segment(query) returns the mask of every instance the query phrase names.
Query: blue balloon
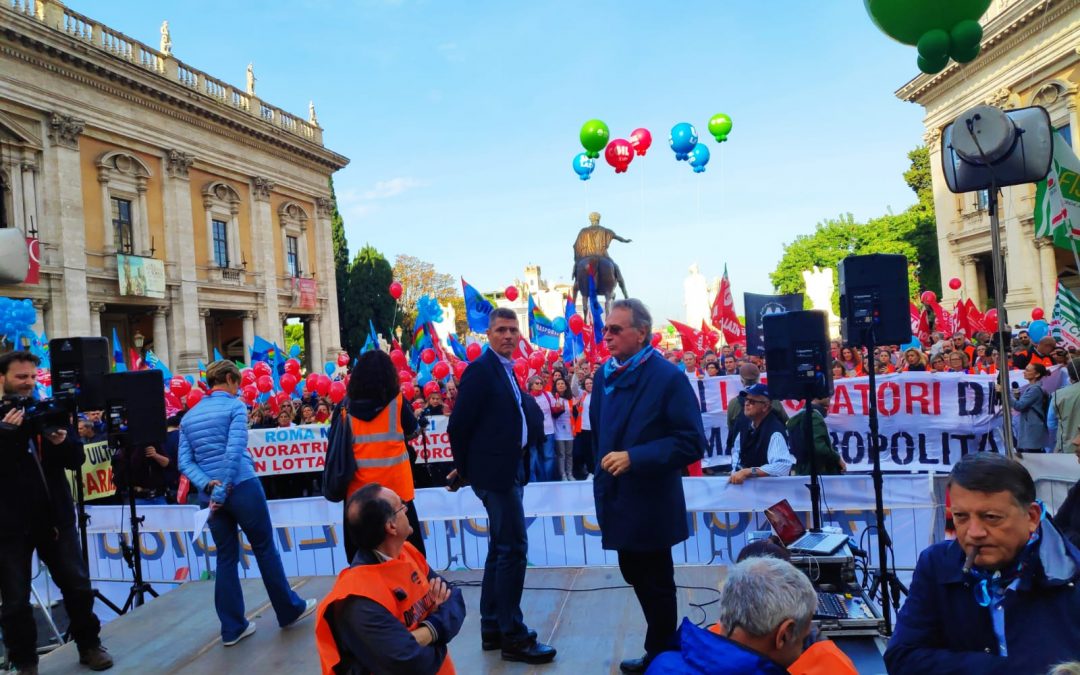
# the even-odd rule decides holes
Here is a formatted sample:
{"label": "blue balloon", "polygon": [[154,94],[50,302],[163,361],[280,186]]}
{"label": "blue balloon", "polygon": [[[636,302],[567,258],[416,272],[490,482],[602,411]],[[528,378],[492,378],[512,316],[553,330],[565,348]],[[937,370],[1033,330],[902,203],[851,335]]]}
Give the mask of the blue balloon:
{"label": "blue balloon", "polygon": [[705,171],[705,167],[710,159],[710,152],[708,148],[705,144],[696,144],[690,153],[690,163],[695,173],[701,173]]}
{"label": "blue balloon", "polygon": [[560,333],[566,332],[568,326],[565,318],[561,317],[556,317],[552,322],[552,326],[554,330]]}
{"label": "blue balloon", "polygon": [[336,371],[337,367],[336,363],[333,361],[327,361],[324,365],[324,371],[327,376],[330,376]]}
{"label": "blue balloon", "polygon": [[194,387],[195,385],[196,387],[196,381],[194,375],[185,375],[185,378],[190,385]]}
{"label": "blue balloon", "polygon": [[589,180],[595,168],[595,163],[594,159],[588,157],[587,153],[580,153],[575,156],[572,164],[573,168],[580,180],[584,181]]}
{"label": "blue balloon", "polygon": [[289,350],[289,354],[290,358],[299,358],[301,351],[300,347],[296,344],[293,344]]}
{"label": "blue balloon", "polygon": [[1032,342],[1037,342],[1048,334],[1049,328],[1047,321],[1041,319],[1039,320],[1035,320],[1030,323],[1027,329]]}
{"label": "blue balloon", "polygon": [[698,143],[698,135],[695,128],[692,124],[683,122],[675,125],[672,129],[669,138],[669,143],[675,154],[676,159],[683,162],[689,158],[689,154]]}

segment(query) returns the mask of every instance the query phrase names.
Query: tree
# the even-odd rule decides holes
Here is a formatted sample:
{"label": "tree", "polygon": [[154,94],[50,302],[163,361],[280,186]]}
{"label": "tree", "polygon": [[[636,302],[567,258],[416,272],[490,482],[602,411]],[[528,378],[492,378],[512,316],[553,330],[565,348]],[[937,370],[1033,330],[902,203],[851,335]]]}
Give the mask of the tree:
{"label": "tree", "polygon": [[467,314],[464,297],[458,296],[450,299],[450,303],[455,312],[455,333],[459,336],[464,336],[469,333]]}
{"label": "tree", "polygon": [[285,340],[284,350],[287,355],[290,351],[293,344],[298,345],[301,351],[298,360],[302,363],[306,354],[305,341],[304,325],[300,323],[295,324],[286,324],[284,327],[284,342]]}
{"label": "tree", "polygon": [[347,344],[347,333],[345,321],[345,299],[348,293],[349,271],[349,251],[345,233],[343,220],[337,206],[336,197],[332,177],[330,180],[331,198],[333,205],[331,216],[331,228],[337,296],[337,305],[340,329],[340,338],[342,346]]}
{"label": "tree", "polygon": [[345,337],[342,342],[351,355],[358,355],[367,339],[369,330],[369,320],[387,338],[391,337],[396,303],[389,294],[389,286],[393,279],[393,273],[389,263],[381,253],[370,245],[365,245],[356,256],[349,269],[347,287],[341,323]]}
{"label": "tree", "polygon": [[[912,164],[903,177],[918,197],[918,202],[899,215],[888,214],[864,223],[857,223],[850,213],[818,224],[813,234],[799,236],[784,248],[784,254],[769,278],[779,293],[805,292],[805,282],[801,273],[816,266],[836,270],[840,261],[847,256],[880,253],[903,254],[909,261],[909,281],[911,297],[915,299],[922,290],[933,290],[940,294],[940,277],[928,153],[923,146],[907,154]],[[833,311],[839,313],[839,294],[836,288],[833,297]],[[804,302],[809,308],[809,297]]]}
{"label": "tree", "polygon": [[[398,255],[393,266],[393,278],[402,284],[403,290],[398,314],[400,318],[399,324],[403,330],[403,345],[407,342],[411,344],[412,330],[416,315],[416,301],[423,296],[432,296],[441,304],[447,304],[462,296],[455,276],[437,272],[433,264],[408,255]],[[459,318],[466,319],[463,302],[455,307]]]}

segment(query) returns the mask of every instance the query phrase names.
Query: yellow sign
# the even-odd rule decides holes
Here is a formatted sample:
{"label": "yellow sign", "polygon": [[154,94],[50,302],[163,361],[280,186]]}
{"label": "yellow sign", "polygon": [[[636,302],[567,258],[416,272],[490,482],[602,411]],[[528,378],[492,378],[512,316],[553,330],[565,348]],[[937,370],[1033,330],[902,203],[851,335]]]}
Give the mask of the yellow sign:
{"label": "yellow sign", "polygon": [[[94,500],[114,495],[116,490],[113,478],[113,471],[111,457],[107,441],[100,441],[84,445],[85,460],[82,467],[83,489],[84,500],[88,502]],[[71,473],[68,473],[73,496],[75,496],[75,489],[74,480]]]}

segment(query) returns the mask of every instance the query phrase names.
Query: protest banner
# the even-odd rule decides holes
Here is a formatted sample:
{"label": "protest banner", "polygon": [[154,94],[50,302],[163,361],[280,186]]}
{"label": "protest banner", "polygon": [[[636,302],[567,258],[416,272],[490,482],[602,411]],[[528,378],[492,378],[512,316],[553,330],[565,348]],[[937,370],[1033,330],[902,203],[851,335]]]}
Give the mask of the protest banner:
{"label": "protest banner", "polygon": [[449,417],[442,415],[433,415],[426,418],[428,424],[422,435],[418,436],[410,441],[412,447],[416,452],[416,464],[439,463],[453,462],[453,456],[447,431]]}
{"label": "protest banner", "polygon": [[[1003,451],[1001,431],[1002,421],[1000,402],[994,390],[995,377],[990,375],[913,372],[878,376],[876,393],[879,421],[879,435],[883,470],[948,471],[955,462],[968,453],[987,450],[997,452]],[[867,377],[837,379],[826,424],[833,442],[851,471],[871,470],[869,419],[869,383]],[[700,404],[704,429],[709,442],[703,467],[730,465],[730,457],[725,448],[728,431],[727,415],[729,404],[743,388],[739,376],[690,378]],[[803,402],[786,400],[783,405],[790,416],[801,410]]]}
{"label": "protest banner", "polygon": [[325,463],[329,425],[302,425],[279,428],[253,429],[248,430],[248,451],[254,461],[256,474],[260,476],[266,476],[321,471]]}
{"label": "protest banner", "polygon": [[[111,454],[106,439],[83,445],[85,457],[82,469],[82,476],[84,501],[90,501],[112,496],[116,493],[114,481]],[[75,474],[67,472],[68,479],[72,492],[73,497],[77,497],[75,485]]]}

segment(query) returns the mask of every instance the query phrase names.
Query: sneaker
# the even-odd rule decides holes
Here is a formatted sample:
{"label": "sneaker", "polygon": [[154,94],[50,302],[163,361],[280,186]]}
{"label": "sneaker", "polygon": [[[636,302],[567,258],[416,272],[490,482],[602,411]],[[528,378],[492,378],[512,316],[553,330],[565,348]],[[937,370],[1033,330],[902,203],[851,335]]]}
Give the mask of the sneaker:
{"label": "sneaker", "polygon": [[289,623],[281,627],[283,628],[288,628],[296,625],[313,612],[317,606],[317,600],[313,598],[306,600],[305,610],[295,619]]}
{"label": "sneaker", "polygon": [[[79,650],[80,663],[95,671],[104,671],[114,666],[112,658],[108,654],[106,649],[103,646],[99,645],[95,647]],[[31,672],[37,673],[36,668]]]}
{"label": "sneaker", "polygon": [[232,640],[226,641],[222,640],[225,647],[230,647],[235,645],[245,638],[255,633],[256,631],[256,625],[250,621],[244,631],[237,637]]}

